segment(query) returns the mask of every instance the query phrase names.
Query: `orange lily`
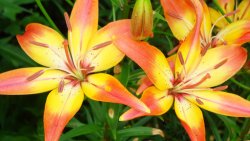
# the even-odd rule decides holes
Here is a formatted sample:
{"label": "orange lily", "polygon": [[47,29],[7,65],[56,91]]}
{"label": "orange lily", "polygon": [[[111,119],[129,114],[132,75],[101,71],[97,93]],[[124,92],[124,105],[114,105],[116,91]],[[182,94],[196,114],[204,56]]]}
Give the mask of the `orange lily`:
{"label": "orange lily", "polygon": [[98,0],[77,0],[74,6],[70,18],[65,12],[65,17],[68,30],[68,40],[64,39],[61,35],[49,27],[36,23],[32,23],[27,26],[23,35],[17,35],[18,41],[24,51],[34,60],[45,67],[34,67],[17,69],[0,74],[0,93],[10,95],[36,94],[42,92],[51,91],[48,96],[45,104],[44,119],[45,141],[54,141],[58,140],[64,128],[68,122],[76,113],[80,108],[84,99],[84,93],[88,97],[94,100],[108,102],[121,103],[145,112],[149,112],[148,107],[133,95],[117,80],[113,76],[102,73],[93,74],[98,72],[111,68],[120,62],[125,54],[117,49],[116,45],[113,44],[113,40],[119,35],[130,38],[130,20],[124,20],[113,22],[97,31],[98,23]]}
{"label": "orange lily", "polygon": [[[200,31],[201,41],[203,47],[211,47],[209,46],[215,47],[221,45],[239,44],[240,45],[250,41],[250,21],[245,17],[249,17],[248,14],[249,8],[245,6],[250,1],[246,0],[243,0],[239,7],[241,11],[245,11],[244,13],[240,12],[231,11],[227,10],[225,15],[214,16],[217,14],[213,14],[217,11],[212,11],[206,4],[203,0],[201,0],[200,3],[203,10],[204,16],[201,27]],[[192,6],[192,1],[184,0],[174,0],[176,1],[168,0],[161,0],[161,4],[164,10],[164,14],[167,21],[175,37],[179,40],[184,40],[192,29],[194,27],[196,19],[195,15],[196,11]],[[240,17],[244,16],[241,20],[235,21],[229,24],[222,24],[220,23],[226,22],[225,17],[230,17],[228,16],[234,15]],[[233,7],[231,3],[232,0],[219,0],[219,2],[224,3],[228,9],[233,9],[229,7]],[[215,25],[218,26],[221,24],[221,29],[215,36],[211,35]],[[212,26],[211,24],[215,24]]]}
{"label": "orange lily", "polygon": [[[143,87],[140,91],[145,88],[143,93],[141,99],[150,109],[151,113],[146,113],[133,108],[121,115],[120,120],[123,121],[132,119],[143,116],[161,115],[167,112],[173,104],[176,114],[192,141],[205,141],[205,127],[202,112],[200,108],[216,113],[230,116],[243,117],[250,117],[250,102],[234,94],[221,91],[227,88],[227,86],[214,87],[221,84],[234,75],[245,63],[247,56],[247,51],[243,48],[237,45],[223,45],[207,50],[202,50],[200,42],[200,29],[202,21],[202,9],[199,8],[199,3],[197,1],[193,1],[194,7],[196,7],[197,20],[193,29],[186,38],[180,47],[177,54],[166,59],[162,53],[156,48],[144,42],[134,41],[128,38],[123,38],[126,42],[118,40],[114,42],[122,51],[139,65],[143,69],[154,86],[149,86],[150,84],[146,80]],[[137,55],[132,52],[139,52]],[[147,84],[149,87],[145,87]]]}
{"label": "orange lily", "polygon": [[[211,15],[211,19],[212,21],[217,27],[222,28],[223,28],[229,24],[231,23],[229,22],[235,22],[239,20],[250,20],[250,1],[248,0],[244,0],[238,5],[237,1],[233,0],[217,0],[216,3],[220,8],[221,10],[221,12],[218,11],[214,9],[209,7],[209,11]],[[229,13],[233,13],[229,15],[228,15],[226,20],[226,17],[222,18],[220,21],[216,22],[220,17],[224,17],[222,15],[228,14]]]}

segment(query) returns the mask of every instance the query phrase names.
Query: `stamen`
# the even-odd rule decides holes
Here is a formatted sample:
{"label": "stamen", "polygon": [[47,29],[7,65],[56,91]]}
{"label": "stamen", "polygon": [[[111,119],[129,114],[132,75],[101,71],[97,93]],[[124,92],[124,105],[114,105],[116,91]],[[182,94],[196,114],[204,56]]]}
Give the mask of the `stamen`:
{"label": "stamen", "polygon": [[194,84],[184,86],[182,89],[191,88],[195,87],[199,85],[208,79],[212,77],[211,76],[208,72],[201,80]]}
{"label": "stamen", "polygon": [[208,43],[205,47],[202,48],[201,52],[201,56],[204,56],[206,53],[211,44],[212,43]]}
{"label": "stamen", "polygon": [[219,63],[213,67],[215,68],[213,69],[217,69],[223,65],[227,62],[227,59],[225,59]]}
{"label": "stamen", "polygon": [[37,72],[25,79],[28,81],[31,81],[37,78],[42,75],[45,71],[46,70],[41,70]]}
{"label": "stamen", "polygon": [[67,27],[70,32],[72,31],[72,27],[70,23],[70,19],[68,13],[66,12],[64,12],[64,15]]}
{"label": "stamen", "polygon": [[113,41],[106,41],[108,42],[104,42],[100,44],[94,46],[93,49],[93,50],[97,50],[101,48],[103,48],[113,43],[111,42]]}
{"label": "stamen", "polygon": [[63,92],[64,86],[64,79],[62,79],[59,83],[58,91],[59,93]]}
{"label": "stamen", "polygon": [[176,46],[167,53],[168,57],[169,56],[174,53],[179,49],[180,45],[180,44]]}
{"label": "stamen", "polygon": [[196,101],[199,105],[203,105],[204,103],[198,98],[195,99]]}
{"label": "stamen", "polygon": [[213,88],[213,91],[222,91],[227,89],[228,87],[228,85],[223,85],[225,86],[221,86]]}
{"label": "stamen", "polygon": [[47,44],[34,41],[30,41],[31,44],[42,47],[47,48],[49,48],[49,45]]}
{"label": "stamen", "polygon": [[228,3],[225,3],[224,8],[226,11],[228,4]]}
{"label": "stamen", "polygon": [[224,16],[227,17],[231,16],[237,13],[238,12],[239,12],[238,8],[237,10],[235,10],[231,12],[225,14]]}
{"label": "stamen", "polygon": [[68,42],[69,41],[65,40],[63,42],[65,54],[68,62],[67,66],[71,69],[75,69],[75,67],[72,59],[70,53],[68,46]]}
{"label": "stamen", "polygon": [[224,18],[228,17],[229,16],[233,15],[239,11],[237,10],[230,12],[220,17],[215,21],[210,30],[210,34],[209,34],[212,38],[212,32],[215,26],[218,22]]}
{"label": "stamen", "polygon": [[183,57],[181,52],[178,52],[178,56],[181,64],[184,66],[185,64]]}

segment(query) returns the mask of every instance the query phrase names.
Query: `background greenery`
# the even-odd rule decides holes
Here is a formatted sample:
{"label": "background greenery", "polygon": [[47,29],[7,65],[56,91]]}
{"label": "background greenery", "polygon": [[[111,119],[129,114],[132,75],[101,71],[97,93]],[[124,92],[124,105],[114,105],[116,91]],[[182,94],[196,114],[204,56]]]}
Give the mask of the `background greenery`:
{"label": "background greenery", "polygon": [[[114,140],[121,141],[125,141],[129,140],[133,141],[148,140],[159,141],[163,140],[174,141],[182,141],[189,140],[188,136],[175,115],[172,109],[166,114],[159,117],[145,117],[126,122],[118,122],[119,115],[129,108],[122,105],[96,102],[86,98],[81,109],[66,127],[60,141],[80,141],[84,140],[101,141],[110,141]],[[36,22],[44,24],[61,31],[64,36],[67,30],[63,15],[66,10],[69,14],[75,1],[67,0],[0,0],[0,72],[7,71],[12,69],[24,67],[40,66],[33,61],[23,52],[18,44],[15,36],[24,32],[25,26],[29,23]],[[43,113],[46,97],[48,93],[43,94],[22,96],[8,96],[0,95],[0,141],[43,141]],[[214,140],[221,141],[250,140],[250,120],[246,118],[235,118],[218,115],[203,111],[205,119],[207,140]],[[155,11],[154,28],[154,37],[148,40],[150,43],[156,46],[166,54],[170,50],[179,43],[174,38],[164,19],[162,9],[159,2],[154,0],[152,3]],[[101,27],[114,20],[129,18],[135,1],[133,0],[100,0],[99,9],[99,26]],[[138,87],[137,82],[143,73],[141,69],[126,57],[119,65],[121,69],[121,73],[115,75],[132,93]],[[229,87],[227,91],[239,94],[241,96],[250,100],[250,80],[249,67],[244,68],[233,78],[226,82]],[[44,15],[46,10],[54,24]],[[107,73],[114,74],[113,69],[109,69]],[[249,51],[249,44],[244,45]],[[208,3],[213,4],[210,0]]]}

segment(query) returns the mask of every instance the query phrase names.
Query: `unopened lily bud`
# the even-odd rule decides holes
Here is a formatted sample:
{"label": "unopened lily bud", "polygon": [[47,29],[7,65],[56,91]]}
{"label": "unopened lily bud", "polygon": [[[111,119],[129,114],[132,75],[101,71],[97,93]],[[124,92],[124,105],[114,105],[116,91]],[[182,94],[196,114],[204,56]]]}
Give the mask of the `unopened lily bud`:
{"label": "unopened lily bud", "polygon": [[132,29],[132,34],[134,38],[134,39],[138,40],[142,40],[148,37],[154,36],[153,35],[152,29],[153,27],[153,12],[151,2],[150,0],[137,0],[134,7],[132,15],[131,23]]}

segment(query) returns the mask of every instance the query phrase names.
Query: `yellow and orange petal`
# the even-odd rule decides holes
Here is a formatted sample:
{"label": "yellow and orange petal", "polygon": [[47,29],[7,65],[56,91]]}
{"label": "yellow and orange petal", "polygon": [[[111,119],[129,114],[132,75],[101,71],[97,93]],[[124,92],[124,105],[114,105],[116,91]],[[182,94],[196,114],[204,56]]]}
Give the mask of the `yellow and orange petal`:
{"label": "yellow and orange petal", "polygon": [[227,18],[222,17],[223,15],[219,12],[214,9],[209,7],[209,11],[211,19],[212,24],[216,24],[214,25],[216,26],[221,29],[222,29],[229,24],[227,20],[225,19]]}
{"label": "yellow and orange petal", "polygon": [[71,32],[69,28],[68,36],[69,42],[69,43],[74,62],[76,62],[84,55],[93,36],[96,32],[98,27],[98,0],[76,0],[73,9],[71,13],[70,18]]}
{"label": "yellow and orange petal", "polygon": [[35,23],[31,23],[26,26],[25,33],[22,35],[18,35],[16,36],[19,43],[22,48],[28,56],[38,63],[44,66],[55,68],[60,68],[64,69],[66,68],[65,64],[66,58],[64,50],[63,42],[64,40],[62,36],[54,30],[48,27],[41,24]]}
{"label": "yellow and orange petal", "polygon": [[238,7],[237,8],[237,9],[239,12],[235,14],[237,21],[238,19],[243,20],[250,20],[250,1],[248,0],[242,0]]}
{"label": "yellow and orange petal", "polygon": [[121,20],[113,22],[112,22],[102,28],[96,32],[96,33],[89,43],[89,47],[84,57],[84,65],[94,67],[93,71],[91,72],[96,72],[105,70],[110,68],[116,65],[122,60],[125,55],[125,54],[120,51],[114,43],[113,40],[120,37],[131,37],[130,30],[130,20]]}
{"label": "yellow and orange petal", "polygon": [[202,112],[196,105],[184,98],[185,97],[180,96],[175,98],[175,104],[174,102],[175,111],[177,116],[180,120],[182,125],[185,129],[189,136],[192,141],[205,141],[205,127]]}
{"label": "yellow and orange petal", "polygon": [[175,37],[179,40],[184,40],[189,33],[192,29],[195,23],[195,12],[192,6],[192,3],[188,0],[174,0],[176,1],[170,0],[161,0],[161,4],[163,8],[164,12],[165,18]]}
{"label": "yellow and orange petal", "polygon": [[120,50],[125,53],[128,57],[134,61],[144,70],[151,82],[155,84],[156,87],[162,90],[164,90],[173,87],[171,82],[173,79],[173,75],[168,63],[164,55],[160,50],[153,46],[145,42],[136,41],[129,38],[123,38],[115,41],[115,43]]}
{"label": "yellow and orange petal", "polygon": [[188,79],[192,80],[188,83],[190,84],[194,84],[201,80],[205,75],[209,74],[210,78],[205,80],[204,82],[197,86],[201,88],[206,87],[211,87],[216,86],[223,83],[224,82],[234,75],[237,71],[239,71],[244,64],[247,58],[247,50],[242,47],[235,45],[230,45],[228,46],[220,46],[215,48],[209,49],[205,55],[202,59],[199,65],[192,75],[188,78]]}
{"label": "yellow and orange petal", "polygon": [[57,88],[60,82],[66,75],[66,73],[58,70],[54,70],[43,67],[34,67],[30,68],[24,68],[13,70],[6,72],[0,74],[0,94],[14,95],[29,94],[34,94],[49,91],[53,89]]}
{"label": "yellow and orange petal", "polygon": [[153,86],[148,88],[144,91],[144,92],[140,100],[146,104],[149,108],[151,112],[149,113],[142,112],[132,108],[132,109],[129,110],[122,114],[119,120],[121,121],[130,120],[139,117],[144,116],[157,115],[161,115],[167,112],[171,107],[174,99],[173,96],[168,94],[168,90],[166,90],[162,91]]}
{"label": "yellow and orange petal", "polygon": [[58,89],[53,90],[48,96],[46,101],[44,115],[44,123],[45,137],[45,141],[55,141],[59,140],[61,134],[66,125],[69,121],[77,112],[80,108],[82,104],[84,97],[80,84],[75,82],[72,82],[65,85],[61,92],[58,91]]}
{"label": "yellow and orange petal", "polygon": [[148,112],[146,113],[150,112],[149,108],[143,103],[129,92],[117,79],[110,75],[102,73],[97,73],[99,74],[92,74],[87,77],[87,81],[82,83],[82,88],[87,97],[88,97],[94,100],[106,102],[118,103],[126,105],[141,111]]}
{"label": "yellow and orange petal", "polygon": [[192,73],[199,63],[200,62],[201,54],[200,35],[200,30],[202,22],[202,16],[203,10],[200,2],[198,1],[193,1],[196,13],[196,22],[194,27],[182,44],[181,44],[179,50],[178,48],[177,56],[175,64],[175,77],[177,78],[179,74],[182,78],[188,76]]}
{"label": "yellow and orange petal", "polygon": [[237,95],[230,93],[219,91],[214,90],[210,89],[211,90],[204,90],[195,89],[191,90],[186,90],[186,93],[189,93],[185,97],[194,103],[195,103],[200,107],[212,112],[219,114],[230,116],[241,117],[249,117],[250,115],[250,101],[246,100],[243,98]]}
{"label": "yellow and orange petal", "polygon": [[243,20],[241,21],[237,21],[230,24],[221,30],[216,36],[213,42],[214,46],[216,46],[224,44],[228,45],[233,44],[240,44],[240,45],[250,41],[250,36],[249,38],[250,30],[250,21],[247,21]]}

